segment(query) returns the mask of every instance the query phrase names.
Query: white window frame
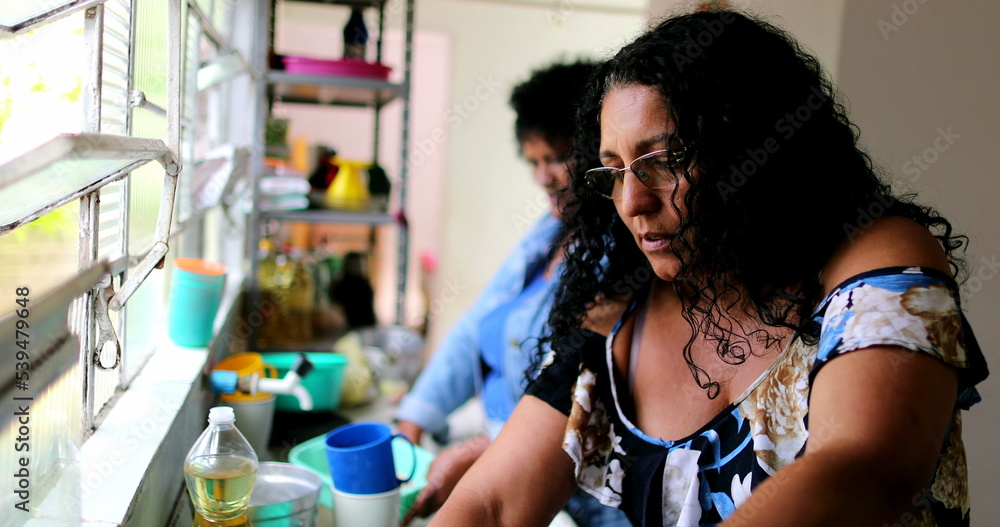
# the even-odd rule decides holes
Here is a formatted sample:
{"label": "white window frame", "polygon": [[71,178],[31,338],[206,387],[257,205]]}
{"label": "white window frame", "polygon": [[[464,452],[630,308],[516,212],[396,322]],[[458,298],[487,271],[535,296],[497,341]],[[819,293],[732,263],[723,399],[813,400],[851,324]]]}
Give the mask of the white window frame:
{"label": "white window frame", "polygon": [[[48,147],[50,151],[63,144],[107,147],[74,152],[78,156],[136,156],[128,166],[68,192],[59,200],[40,204],[34,212],[11,224],[8,231],[73,199],[80,199],[80,279],[93,276],[97,268],[102,279],[84,295],[85,321],[76,336],[80,342],[80,361],[83,365],[84,434],[90,434],[83,444],[78,462],[81,473],[61,478],[39,507],[41,513],[76,495],[82,522],[124,525],[165,524],[179,499],[180,463],[190,442],[175,439],[196,434],[204,425],[190,416],[203,417],[208,395],[200,388],[201,372],[212,355],[227,351],[233,336],[239,333],[236,323],[243,281],[240,267],[231,269],[216,329],[217,336],[207,350],[180,349],[170,345],[158,346],[134,380],[120,379],[122,391],[98,416],[94,404],[94,373],[105,340],[109,339],[120,349],[124,342],[111,326],[108,310],[119,310],[119,328],[124,329],[122,306],[167,254],[168,246],[177,244],[181,232],[186,240],[196,239],[192,256],[199,256],[205,212],[220,209],[229,217],[228,206],[235,203],[229,194],[252,162],[259,162],[262,153],[233,142],[233,129],[248,130],[259,122],[259,116],[242,114],[243,125],[231,117],[224,119],[223,142],[207,158],[221,158],[225,166],[207,175],[199,194],[177,195],[178,175],[193,177],[194,167],[205,160],[185,159],[182,128],[194,125],[183,114],[185,90],[181,73],[184,67],[185,17],[195,19],[218,51],[217,59],[202,63],[196,82],[188,84],[200,90],[222,90],[247,73],[256,89],[260,73],[249,67],[246,54],[259,70],[265,62],[266,47],[247,38],[242,51],[227,43],[215,20],[201,10],[197,0],[168,0],[168,95],[166,108],[155,107],[134,93],[129,106],[162,113],[166,118],[166,142],[100,133],[104,0],[75,0],[17,26],[0,27],[1,39],[85,9],[84,37],[87,47],[83,99],[85,119],[84,133],[59,137]],[[128,185],[131,170],[154,159],[163,165],[165,182],[154,245],[138,255],[143,262],[127,274],[129,251],[125,240],[124,256],[112,262],[98,263],[100,190],[114,181],[125,181],[122,228],[127,241]],[[256,35],[267,11],[258,0],[209,0],[227,2],[236,7],[225,24],[235,25],[236,10],[242,22],[252,16],[252,24],[244,30],[250,35]],[[174,195],[189,207],[180,222],[174,219]],[[130,22],[130,48],[135,47],[135,16]],[[138,422],[143,430],[140,440],[128,433]],[[254,89],[250,101],[255,109],[262,90]],[[4,187],[4,166],[0,166],[0,194]],[[129,53],[129,84],[135,54]],[[122,284],[117,292],[110,289],[116,277]],[[22,169],[18,176],[39,178]],[[6,353],[9,342],[0,342],[0,351]],[[216,97],[214,102],[222,107],[225,97]],[[251,136],[241,142],[253,144]]]}

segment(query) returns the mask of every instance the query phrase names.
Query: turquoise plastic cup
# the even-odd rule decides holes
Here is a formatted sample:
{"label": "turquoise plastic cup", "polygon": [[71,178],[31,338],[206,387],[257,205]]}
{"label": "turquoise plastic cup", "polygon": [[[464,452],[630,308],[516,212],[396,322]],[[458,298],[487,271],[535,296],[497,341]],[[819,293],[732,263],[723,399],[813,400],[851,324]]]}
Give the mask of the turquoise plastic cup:
{"label": "turquoise plastic cup", "polygon": [[215,318],[220,306],[225,280],[225,266],[195,258],[175,258],[174,263],[175,267],[171,284],[168,307],[168,333],[171,340],[178,345],[188,347],[204,347],[208,345],[213,336]]}

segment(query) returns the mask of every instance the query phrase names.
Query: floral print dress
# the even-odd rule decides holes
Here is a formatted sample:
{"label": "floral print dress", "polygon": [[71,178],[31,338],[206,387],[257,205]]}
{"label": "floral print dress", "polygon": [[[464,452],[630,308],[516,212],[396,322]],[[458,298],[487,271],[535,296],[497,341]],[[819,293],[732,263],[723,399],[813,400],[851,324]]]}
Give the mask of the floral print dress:
{"label": "floral print dress", "polygon": [[780,470],[808,450],[809,430],[837,423],[809,423],[808,404],[812,379],[825,364],[841,354],[877,345],[890,345],[933,356],[959,370],[959,394],[933,479],[923,493],[913,498],[920,514],[909,524],[922,527],[970,525],[966,460],[961,435],[961,412],[980,400],[974,386],[988,375],[985,359],[960,309],[957,285],[951,277],[934,269],[897,267],[870,271],[847,280],[828,294],[814,313],[816,345],[807,345],[802,338],[794,338],[773,363],[738,399],[694,434],[672,442],[647,436],[629,420],[634,414],[630,398],[621,395],[621,378],[612,373],[611,342],[630,312],[625,313],[608,339],[589,331],[576,364],[564,354],[547,366],[527,391],[569,416],[563,447],[574,462],[578,485],[605,504],[623,509],[635,526],[709,526],[719,524],[733,513],[766,478],[787,478],[788,474]]}

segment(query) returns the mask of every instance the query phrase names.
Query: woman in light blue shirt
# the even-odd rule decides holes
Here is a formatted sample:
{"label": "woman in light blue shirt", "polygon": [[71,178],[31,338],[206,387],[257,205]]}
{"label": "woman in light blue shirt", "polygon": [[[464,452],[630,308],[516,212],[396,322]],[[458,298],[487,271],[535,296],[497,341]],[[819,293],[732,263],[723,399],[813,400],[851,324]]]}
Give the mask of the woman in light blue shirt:
{"label": "woman in light blue shirt", "polygon": [[[532,164],[535,179],[548,194],[551,210],[543,214],[528,230],[473,305],[447,335],[398,411],[400,431],[417,443],[425,431],[442,440],[448,436],[447,416],[478,393],[484,403],[488,434],[440,452],[428,474],[428,485],[415,502],[411,515],[426,514],[439,508],[460,478],[497,434],[524,393],[527,369],[536,353],[553,301],[561,265],[561,221],[569,180],[567,156],[572,140],[577,104],[595,66],[589,62],[556,64],[536,72],[513,90],[510,102],[517,115],[515,129],[522,156]],[[607,527],[628,524],[623,515],[582,494],[567,505],[567,511],[581,527]]]}

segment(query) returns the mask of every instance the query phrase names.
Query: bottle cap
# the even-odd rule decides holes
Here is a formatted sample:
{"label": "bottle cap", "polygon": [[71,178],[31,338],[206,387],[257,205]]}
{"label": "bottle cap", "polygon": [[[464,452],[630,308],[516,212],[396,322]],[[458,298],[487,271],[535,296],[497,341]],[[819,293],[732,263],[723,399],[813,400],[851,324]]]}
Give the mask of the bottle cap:
{"label": "bottle cap", "polygon": [[239,373],[234,371],[224,370],[213,370],[210,377],[212,390],[219,393],[228,394],[234,393],[237,389],[239,377]]}
{"label": "bottle cap", "polygon": [[214,407],[210,409],[208,419],[210,424],[216,424],[235,423],[235,414],[233,408],[226,406],[221,406],[219,407]]}

